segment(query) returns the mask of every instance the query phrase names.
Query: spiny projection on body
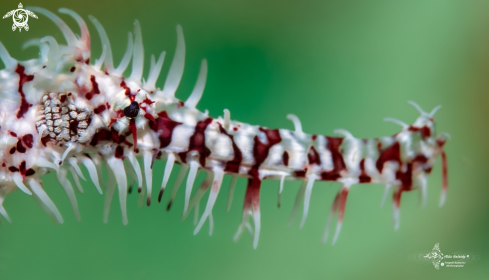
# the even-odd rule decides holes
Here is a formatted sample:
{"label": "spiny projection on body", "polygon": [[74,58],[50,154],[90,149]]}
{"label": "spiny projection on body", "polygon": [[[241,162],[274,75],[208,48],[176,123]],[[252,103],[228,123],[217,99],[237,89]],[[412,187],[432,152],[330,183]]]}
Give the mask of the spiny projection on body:
{"label": "spiny projection on body", "polygon": [[[0,71],[0,159],[0,214],[10,221],[3,205],[4,198],[16,189],[33,196],[47,213],[61,224],[63,219],[57,208],[44,191],[41,177],[48,172],[55,172],[71,203],[77,219],[80,217],[73,187],[67,176],[69,171],[77,188],[82,191],[79,178],[85,180],[79,165],[85,166],[98,191],[102,193],[99,181],[103,164],[108,171],[108,182],[105,187],[104,221],[107,221],[110,204],[116,188],[119,195],[123,224],[127,224],[126,203],[129,182],[136,182],[140,195],[140,203],[151,203],[153,162],[157,159],[167,159],[158,200],[160,201],[175,163],[182,165],[170,198],[169,208],[188,172],[185,191],[184,217],[194,208],[198,216],[200,201],[206,191],[210,192],[204,212],[197,224],[195,235],[208,218],[212,230],[212,209],[220,190],[224,174],[231,174],[230,200],[238,177],[247,178],[248,184],[244,199],[243,214],[235,239],[248,229],[252,235],[256,249],[260,230],[260,186],[263,179],[280,179],[279,197],[283,189],[284,180],[301,180],[302,184],[296,198],[291,221],[303,202],[302,228],[306,219],[314,182],[319,180],[340,182],[342,186],[334,199],[323,238],[326,242],[332,215],[339,213],[333,243],[337,240],[343,220],[347,197],[352,184],[378,183],[386,185],[385,197],[392,188],[395,228],[399,228],[399,209],[402,192],[420,189],[423,206],[426,202],[427,178],[438,155],[442,157],[443,184],[440,205],[444,203],[447,187],[447,163],[443,147],[448,136],[442,133],[436,138],[434,115],[440,106],[427,114],[416,103],[410,102],[421,114],[411,126],[395,119],[385,119],[401,126],[401,131],[393,136],[370,139],[358,139],[343,129],[334,132],[342,137],[310,135],[303,132],[299,119],[293,115],[288,116],[296,130],[271,129],[230,120],[230,112],[224,109],[224,116],[214,119],[196,109],[204,89],[207,73],[207,62],[203,59],[196,84],[189,98],[184,103],[174,96],[183,74],[185,55],[185,46],[182,28],[177,25],[177,42],[176,51],[163,90],[155,87],[165,56],[163,51],[157,59],[152,54],[149,74],[146,80],[142,78],[144,54],[141,30],[137,20],[134,26],[134,36],[129,32],[127,49],[119,65],[114,65],[111,46],[105,30],[96,18],[90,17],[100,36],[103,47],[102,56],[91,65],[90,36],[84,20],[73,11],[62,8],[59,12],[70,16],[78,23],[82,36],[77,36],[58,15],[42,8],[32,7],[28,9],[50,18],[61,30],[68,44],[63,46],[50,36],[25,42],[24,48],[34,46],[41,48],[39,58],[21,62],[13,59],[0,42],[0,56],[6,67]],[[191,193],[198,171],[207,176],[191,199]],[[129,77],[122,76],[132,58],[132,71]],[[251,216],[254,227],[248,222]],[[137,158],[142,158],[142,168]]]}

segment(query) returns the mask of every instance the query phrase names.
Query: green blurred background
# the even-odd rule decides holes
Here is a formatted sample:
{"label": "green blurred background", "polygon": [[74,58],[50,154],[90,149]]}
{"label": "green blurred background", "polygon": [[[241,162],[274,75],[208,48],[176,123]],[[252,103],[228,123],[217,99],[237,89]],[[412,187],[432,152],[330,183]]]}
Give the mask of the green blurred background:
{"label": "green blurred background", "polygon": [[[286,227],[300,182],[286,182],[281,209],[276,208],[278,181],[263,182],[261,194],[262,230],[258,250],[253,250],[251,237],[246,233],[237,244],[231,240],[239,224],[246,181],[239,179],[232,209],[226,213],[227,177],[214,210],[214,236],[208,237],[208,225],[195,237],[191,219],[182,222],[183,190],[179,193],[171,212],[165,212],[170,191],[165,192],[164,203],[138,209],[136,193],[128,197],[129,226],[122,226],[118,202],[114,199],[108,225],[102,222],[103,196],[99,195],[91,183],[84,183],[85,193],[77,195],[82,217],[81,223],[76,221],[67,198],[52,173],[44,177],[46,190],[65,217],[64,225],[54,225],[32,198],[20,192],[11,193],[4,204],[14,223],[0,225],[0,279],[415,279],[488,279],[489,230],[488,145],[489,1],[230,1],[222,0],[200,1],[34,1],[22,2],[26,6],[41,6],[54,12],[61,7],[73,9],[86,19],[91,32],[93,59],[101,54],[100,40],[88,17],[89,13],[98,18],[109,34],[116,63],[120,60],[126,48],[127,32],[133,30],[133,20],[138,19],[142,25],[147,71],[149,67],[149,55],[168,50],[167,57],[158,86],[162,86],[175,49],[177,23],[183,26],[187,46],[186,69],[177,97],[185,100],[193,88],[202,57],[209,60],[209,73],[205,93],[198,107],[216,118],[226,108],[230,109],[232,119],[275,128],[293,128],[285,116],[291,112],[300,117],[305,132],[330,135],[334,129],[345,128],[358,137],[376,137],[394,134],[399,129],[396,125],[381,121],[385,117],[394,117],[410,123],[419,115],[406,101],[415,100],[427,111],[440,104],[444,107],[436,115],[438,131],[448,131],[453,137],[446,145],[449,164],[449,191],[445,207],[438,208],[441,180],[441,165],[438,161],[429,179],[428,204],[424,210],[419,205],[419,192],[404,193],[402,201],[400,230],[394,233],[390,203],[380,209],[383,188],[378,185],[358,185],[353,187],[348,200],[343,229],[336,245],[321,244],[320,240],[331,203],[339,185],[335,183],[317,182],[314,188],[308,220],[301,231],[298,219],[291,228]],[[46,17],[39,15],[39,19],[29,19],[29,32],[11,32],[12,18],[0,20],[0,39],[14,58],[27,59],[36,56],[36,49],[21,50],[20,45],[28,39],[51,35],[64,43],[59,29]],[[443,254],[466,251],[478,256],[479,260],[468,263],[464,268],[443,268],[438,271],[429,263],[421,264],[408,260],[416,253],[431,250],[438,241]],[[19,0],[1,0],[0,15],[16,8]],[[159,189],[165,162],[157,162],[153,188]],[[72,19],[61,15],[76,32],[80,32]],[[169,187],[177,176],[174,169]]]}

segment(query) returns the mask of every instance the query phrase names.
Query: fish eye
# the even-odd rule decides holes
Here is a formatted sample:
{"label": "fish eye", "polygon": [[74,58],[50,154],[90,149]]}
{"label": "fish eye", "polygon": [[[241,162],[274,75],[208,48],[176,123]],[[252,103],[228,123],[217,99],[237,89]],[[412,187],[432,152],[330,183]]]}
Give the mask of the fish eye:
{"label": "fish eye", "polygon": [[139,106],[138,102],[134,101],[132,101],[130,105],[125,108],[124,108],[123,112],[126,117],[131,119],[136,117],[138,115],[139,111]]}

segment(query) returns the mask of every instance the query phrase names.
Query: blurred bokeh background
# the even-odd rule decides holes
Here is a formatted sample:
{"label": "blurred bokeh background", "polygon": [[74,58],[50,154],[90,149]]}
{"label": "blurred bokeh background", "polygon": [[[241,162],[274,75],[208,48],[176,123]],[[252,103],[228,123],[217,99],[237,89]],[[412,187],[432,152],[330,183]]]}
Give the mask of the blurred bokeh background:
{"label": "blurred bokeh background", "polygon": [[[114,199],[108,225],[102,222],[103,196],[99,195],[91,183],[84,183],[85,193],[77,195],[82,221],[76,221],[67,198],[52,173],[44,177],[44,187],[64,216],[65,224],[55,225],[31,198],[18,191],[12,194],[3,203],[14,222],[0,224],[0,279],[401,279],[488,279],[489,232],[488,133],[489,106],[489,1],[249,1],[210,0],[206,1],[87,1],[33,0],[21,3],[27,6],[40,6],[55,12],[62,7],[73,9],[86,19],[92,35],[92,61],[101,54],[100,40],[87,15],[93,15],[103,24],[110,39],[116,63],[121,59],[126,47],[128,31],[132,31],[135,18],[141,22],[146,58],[146,72],[149,67],[149,55],[167,51],[167,56],[158,85],[162,86],[175,49],[177,23],[182,25],[187,46],[186,69],[177,97],[185,100],[193,88],[202,57],[208,59],[209,71],[206,89],[198,108],[209,109],[211,116],[218,117],[226,107],[230,109],[232,119],[274,128],[293,128],[285,114],[294,113],[302,120],[304,132],[331,135],[334,129],[345,128],[358,137],[377,137],[396,133],[399,127],[382,121],[384,117],[394,117],[409,123],[419,115],[406,101],[415,100],[427,111],[440,104],[444,106],[436,115],[438,131],[448,131],[453,137],[446,145],[449,164],[449,191],[445,207],[438,208],[441,182],[441,165],[438,161],[429,179],[428,204],[425,209],[419,206],[419,192],[405,193],[402,198],[400,230],[394,233],[390,203],[380,209],[383,187],[378,185],[356,185],[349,196],[342,232],[336,245],[321,244],[320,240],[329,209],[339,184],[322,182],[315,183],[308,219],[304,228],[299,231],[299,221],[287,228],[299,182],[286,182],[281,209],[276,209],[278,181],[263,182],[261,194],[262,230],[258,250],[253,250],[251,237],[245,234],[236,244],[231,240],[239,224],[246,181],[239,179],[232,209],[226,213],[229,178],[225,178],[222,190],[214,209],[215,233],[209,238],[206,227],[195,237],[191,219],[182,221],[183,191],[179,193],[171,211],[165,211],[170,191],[165,193],[164,203],[141,208],[137,206],[137,193],[128,197],[129,226],[122,226],[118,202]],[[29,19],[29,32],[11,32],[12,18],[0,20],[0,39],[14,58],[28,59],[37,55],[37,49],[22,50],[21,46],[26,40],[51,35],[64,43],[60,30],[42,14],[38,19]],[[423,264],[409,260],[418,253],[430,251],[439,242],[442,253],[469,252],[478,258],[461,268],[443,268],[436,271],[430,262]],[[1,0],[0,15],[16,8],[19,0]],[[153,188],[159,189],[165,162],[157,162]],[[71,18],[61,15],[77,34],[79,30]],[[169,187],[177,176],[174,170]]]}

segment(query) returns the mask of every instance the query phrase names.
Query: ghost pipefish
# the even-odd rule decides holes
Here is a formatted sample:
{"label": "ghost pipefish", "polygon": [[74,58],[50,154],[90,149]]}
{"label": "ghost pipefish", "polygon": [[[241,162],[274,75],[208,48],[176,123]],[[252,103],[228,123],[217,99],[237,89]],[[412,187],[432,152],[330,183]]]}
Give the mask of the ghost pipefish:
{"label": "ghost pipefish", "polygon": [[[401,130],[393,136],[370,139],[357,139],[347,130],[336,130],[337,137],[305,134],[296,115],[287,115],[296,130],[272,129],[231,120],[229,111],[225,109],[222,117],[214,118],[196,108],[204,90],[207,73],[207,61],[203,59],[195,87],[185,103],[176,98],[175,93],[183,75],[185,55],[185,45],[182,28],[177,26],[177,47],[163,89],[155,87],[165,58],[165,51],[157,58],[152,54],[148,78],[143,78],[144,52],[140,24],[137,20],[134,25],[134,35],[129,31],[127,49],[118,67],[114,64],[111,47],[107,34],[98,20],[89,16],[99,34],[103,47],[102,56],[91,65],[90,35],[85,21],[74,11],[63,8],[58,12],[71,16],[79,25],[81,32],[79,37],[55,14],[43,8],[31,7],[30,11],[49,17],[60,29],[68,45],[59,44],[52,36],[26,41],[24,48],[34,46],[40,48],[40,57],[26,61],[16,61],[0,42],[0,57],[6,68],[0,71],[0,153],[2,164],[0,171],[0,214],[11,221],[2,203],[8,194],[18,189],[34,197],[52,218],[61,223],[64,219],[43,188],[41,176],[54,171],[72,205],[76,218],[81,219],[72,183],[66,178],[69,172],[76,187],[81,190],[80,178],[86,180],[79,166],[85,166],[98,191],[102,193],[100,185],[102,166],[106,167],[109,179],[105,187],[104,221],[107,222],[111,200],[117,187],[123,224],[127,224],[126,199],[130,183],[135,182],[140,193],[140,203],[151,204],[153,163],[156,159],[166,159],[158,202],[161,199],[175,163],[181,165],[171,196],[168,209],[188,173],[185,186],[184,217],[193,209],[198,213],[200,200],[209,189],[210,193],[203,215],[199,218],[194,234],[198,233],[208,219],[212,231],[213,220],[212,210],[220,190],[224,174],[232,175],[229,205],[237,178],[242,176],[248,180],[244,201],[242,220],[234,238],[238,239],[244,230],[249,230],[253,237],[253,247],[257,247],[261,225],[259,193],[262,179],[279,179],[279,199],[285,180],[301,180],[302,184],[297,195],[291,221],[303,203],[302,227],[307,217],[314,181],[336,181],[342,185],[333,202],[322,240],[327,241],[330,223],[334,215],[338,215],[333,244],[337,241],[343,221],[347,197],[352,184],[379,183],[386,186],[383,203],[389,190],[393,191],[394,228],[399,228],[399,207],[402,193],[417,189],[421,191],[422,204],[426,205],[427,179],[439,154],[442,159],[442,191],[440,206],[445,202],[447,186],[447,162],[443,147],[449,135],[445,133],[436,136],[434,115],[440,106],[427,113],[415,102],[410,102],[421,114],[411,125],[395,119],[384,119],[400,126]],[[198,172],[204,172],[206,176],[192,198],[192,189]],[[128,78],[122,75],[132,58],[132,71]]]}

